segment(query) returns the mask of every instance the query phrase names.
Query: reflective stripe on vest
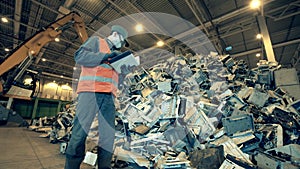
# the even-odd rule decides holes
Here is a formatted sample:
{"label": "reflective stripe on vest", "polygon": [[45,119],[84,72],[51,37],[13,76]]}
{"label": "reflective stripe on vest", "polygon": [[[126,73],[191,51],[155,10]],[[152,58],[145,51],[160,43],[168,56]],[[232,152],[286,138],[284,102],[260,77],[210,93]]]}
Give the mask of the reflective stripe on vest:
{"label": "reflective stripe on vest", "polygon": [[[99,92],[112,93],[116,95],[118,83],[118,75],[116,71],[112,69],[111,65],[106,64],[102,64],[96,67],[86,67],[82,66],[81,68],[81,72],[78,84],[77,93],[84,92]],[[108,45],[105,39],[100,39],[99,37],[99,51],[102,53],[110,53],[110,50]]]}

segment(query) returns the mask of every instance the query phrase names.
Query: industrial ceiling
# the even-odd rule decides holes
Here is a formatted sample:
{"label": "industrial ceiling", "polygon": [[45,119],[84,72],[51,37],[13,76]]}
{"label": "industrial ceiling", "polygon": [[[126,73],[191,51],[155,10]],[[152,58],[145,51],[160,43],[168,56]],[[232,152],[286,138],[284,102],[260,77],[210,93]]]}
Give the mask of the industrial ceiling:
{"label": "industrial ceiling", "polygon": [[[165,59],[175,52],[175,46],[179,46],[185,52],[192,52],[190,48],[195,49],[203,47],[204,43],[203,35],[209,39],[209,42],[218,53],[229,54],[236,59],[242,59],[246,61],[250,67],[255,67],[259,59],[267,59],[266,54],[263,49],[264,47],[261,39],[257,39],[256,35],[262,31],[258,21],[258,16],[264,16],[272,44],[276,60],[283,67],[294,67],[300,72],[299,56],[300,44],[300,0],[264,0],[260,9],[251,9],[249,6],[250,0],[160,0],[153,1],[145,0],[53,0],[1,0],[0,5],[0,17],[7,17],[8,23],[1,22],[0,29],[0,56],[3,61],[8,56],[9,52],[4,50],[6,48],[12,50],[32,36],[39,30],[67,14],[65,11],[74,11],[79,13],[84,20],[88,34],[91,36],[100,29],[106,25],[118,19],[130,16],[124,26],[129,30],[129,36],[130,50],[141,56],[141,63],[146,67]],[[82,43],[74,29],[70,28],[62,33],[60,37],[60,42],[52,42],[45,46],[28,69],[46,74],[53,77],[55,76],[70,79],[72,78],[75,64],[73,56],[75,52]],[[188,22],[181,22],[175,23],[167,19],[158,18],[165,15],[174,16]],[[134,28],[129,25],[143,24],[147,31],[136,34]],[[166,43],[163,47],[157,47],[156,44],[160,39]],[[151,29],[158,29],[164,32],[171,32],[171,34],[165,34],[154,31]],[[194,30],[201,30],[202,34],[197,34]],[[175,37],[181,37],[185,41],[179,40]],[[231,50],[225,50],[226,47],[231,47]],[[138,17],[133,17],[138,13]],[[257,56],[258,52],[262,55]]]}

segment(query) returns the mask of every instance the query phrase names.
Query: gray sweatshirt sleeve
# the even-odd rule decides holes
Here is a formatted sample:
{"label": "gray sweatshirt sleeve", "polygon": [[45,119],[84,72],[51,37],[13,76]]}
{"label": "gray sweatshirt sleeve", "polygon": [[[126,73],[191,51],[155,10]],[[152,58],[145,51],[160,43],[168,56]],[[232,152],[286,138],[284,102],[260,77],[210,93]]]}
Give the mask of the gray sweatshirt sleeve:
{"label": "gray sweatshirt sleeve", "polygon": [[99,37],[94,36],[92,37],[91,37],[82,45],[80,47],[75,53],[74,59],[75,59],[76,64],[77,64],[88,67],[93,67],[98,66],[103,59],[105,55],[105,53],[103,53],[99,52]]}

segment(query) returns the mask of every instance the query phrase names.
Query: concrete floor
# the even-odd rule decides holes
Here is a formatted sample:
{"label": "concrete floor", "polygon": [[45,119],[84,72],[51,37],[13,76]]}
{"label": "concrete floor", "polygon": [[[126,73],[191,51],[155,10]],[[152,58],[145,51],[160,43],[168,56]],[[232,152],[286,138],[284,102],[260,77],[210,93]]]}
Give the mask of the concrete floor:
{"label": "concrete floor", "polygon": [[[64,169],[65,156],[59,153],[59,144],[53,144],[49,143],[49,138],[41,138],[38,136],[42,133],[31,131],[24,127],[10,127],[6,126],[0,126],[0,169],[20,169],[18,168],[27,169]],[[92,169],[93,167],[86,164],[82,164],[80,169]]]}

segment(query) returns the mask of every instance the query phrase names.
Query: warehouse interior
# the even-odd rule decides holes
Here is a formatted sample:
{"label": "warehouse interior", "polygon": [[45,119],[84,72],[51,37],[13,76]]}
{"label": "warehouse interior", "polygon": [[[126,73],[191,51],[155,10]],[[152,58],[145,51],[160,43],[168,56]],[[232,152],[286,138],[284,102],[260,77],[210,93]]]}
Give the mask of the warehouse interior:
{"label": "warehouse interior", "polygon": [[[68,113],[75,113],[76,89],[81,66],[75,64],[74,54],[83,42],[82,34],[88,37],[95,35],[104,38],[110,34],[110,27],[116,23],[128,29],[129,47],[122,47],[121,52],[130,50],[136,56],[140,56],[139,64],[134,75],[130,74],[127,79],[131,76],[148,77],[153,73],[158,76],[156,70],[167,70],[173,79],[164,77],[164,83],[152,76],[153,82],[159,84],[155,87],[144,87],[137,93],[123,93],[120,102],[120,110],[129,120],[133,142],[139,144],[133,139],[151,138],[150,133],[159,133],[153,129],[160,123],[159,131],[164,127],[165,133],[172,133],[171,128],[181,117],[188,124],[187,115],[180,116],[180,109],[176,116],[170,115],[166,119],[153,114],[153,121],[138,118],[128,110],[138,107],[127,100],[128,95],[135,98],[138,93],[143,99],[152,96],[158,90],[164,92],[167,96],[161,98],[168,100],[170,95],[180,103],[185,99],[188,108],[190,99],[201,108],[205,115],[198,113],[200,120],[195,125],[209,124],[202,136],[201,131],[189,128],[198,140],[199,145],[176,142],[176,146],[171,146],[175,151],[160,149],[151,151],[144,147],[144,154],[132,148],[131,151],[116,146],[121,155],[130,154],[129,156],[119,158],[115,155],[114,168],[202,168],[211,161],[221,164],[212,168],[238,167],[243,168],[296,168],[300,167],[300,84],[300,0],[163,0],[157,1],[135,0],[98,0],[1,0],[0,5],[0,69],[0,81],[5,87],[0,96],[0,135],[1,151],[5,153],[0,158],[0,168],[63,168],[65,157],[62,149],[67,141],[64,137],[59,139],[49,136],[54,129],[61,130],[53,125],[58,125],[55,120],[62,119],[72,121]],[[234,108],[234,112],[245,119],[235,125],[249,126],[251,135],[243,141],[233,142],[241,154],[238,160],[234,160],[234,155],[223,150],[222,161],[217,157],[221,150],[215,147],[203,148],[208,141],[219,145],[217,137],[224,138],[218,135],[226,135],[227,143],[234,137],[237,128],[232,127],[236,119],[223,109],[223,114],[214,113],[221,106]],[[78,22],[71,20],[59,26],[62,31],[50,38],[49,43],[28,45],[30,40],[52,26],[60,19],[71,14],[78,16],[84,27],[77,29],[71,25]],[[181,66],[191,68],[192,71],[182,68],[182,72],[192,72],[191,76],[199,83],[199,92],[189,91],[192,83],[187,85],[189,89],[181,89],[178,77],[188,79],[188,75],[175,73]],[[218,73],[222,73],[225,68],[227,73],[235,76],[226,76],[225,81],[229,83],[227,90],[220,89],[222,85],[213,82],[213,76]],[[266,130],[272,130],[279,137],[280,133],[282,138],[270,138],[267,149],[266,143],[262,146],[265,135],[260,133]],[[195,74],[201,70],[207,74],[206,82],[199,82]],[[167,157],[168,151],[170,156],[177,157],[176,165],[163,159]],[[82,164],[82,168],[95,168],[94,164],[87,162]],[[277,155],[282,146],[291,152]],[[115,124],[126,124],[118,116]],[[146,131],[138,131],[137,127],[148,127]],[[257,73],[256,80],[252,81],[251,73]],[[210,157],[200,156],[201,151],[211,155]],[[272,139],[277,141],[277,145],[269,146]],[[139,121],[144,125],[137,126],[132,119]],[[173,57],[184,59],[184,64],[178,60],[172,60]],[[168,142],[172,142],[168,134],[164,134]],[[261,140],[258,144],[245,141]],[[222,101],[235,103],[229,106]],[[70,133],[67,126],[64,136]],[[185,158],[181,156],[180,152],[186,152]],[[148,141],[144,146],[153,147]],[[269,124],[262,130],[261,124]],[[180,87],[173,87],[175,82]],[[200,150],[198,155],[193,150]],[[200,66],[193,63],[199,61]],[[157,136],[156,140],[164,140]],[[235,140],[243,140],[237,136]],[[6,117],[11,117],[11,123]],[[120,144],[121,139],[115,139]],[[35,54],[35,47],[39,48]],[[269,136],[275,134],[270,131]],[[254,97],[262,99],[258,101]],[[280,139],[284,143],[278,143]]]}

